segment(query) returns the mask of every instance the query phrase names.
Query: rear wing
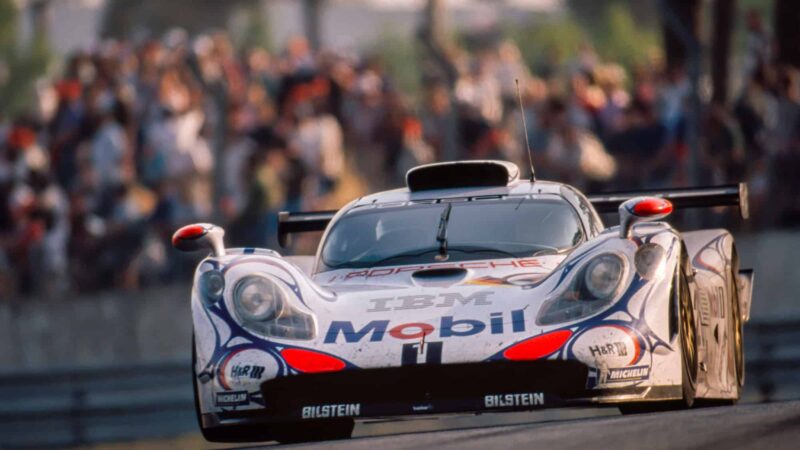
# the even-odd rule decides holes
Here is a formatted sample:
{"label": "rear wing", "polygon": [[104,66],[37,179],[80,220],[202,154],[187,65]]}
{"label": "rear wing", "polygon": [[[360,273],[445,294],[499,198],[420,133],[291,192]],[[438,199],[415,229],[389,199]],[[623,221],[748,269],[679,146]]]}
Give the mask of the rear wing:
{"label": "rear wing", "polygon": [[289,243],[289,235],[295,233],[324,231],[328,224],[337,212],[336,210],[326,210],[328,211],[306,212],[280,212],[278,216],[278,241],[281,246],[285,248]]}
{"label": "rear wing", "polygon": [[[737,206],[743,219],[749,219],[748,191],[746,183],[740,183],[731,185],[709,187],[691,188],[676,188],[653,190],[644,190],[604,193],[587,196],[589,200],[599,213],[612,213],[617,211],[621,203],[635,197],[644,196],[651,196],[663,198],[669,200],[676,209],[728,206]],[[284,248],[288,243],[290,234],[305,232],[315,232],[324,231],[328,224],[338,211],[331,210],[314,212],[279,212],[278,231],[279,244]]]}
{"label": "rear wing", "polygon": [[749,210],[748,191],[746,182],[730,185],[693,188],[674,188],[654,190],[644,190],[604,193],[588,196],[589,200],[599,213],[611,213],[617,211],[621,203],[635,197],[644,196],[650,196],[662,198],[669,200],[675,209],[700,208],[727,206],[737,206],[743,219],[749,219]]}

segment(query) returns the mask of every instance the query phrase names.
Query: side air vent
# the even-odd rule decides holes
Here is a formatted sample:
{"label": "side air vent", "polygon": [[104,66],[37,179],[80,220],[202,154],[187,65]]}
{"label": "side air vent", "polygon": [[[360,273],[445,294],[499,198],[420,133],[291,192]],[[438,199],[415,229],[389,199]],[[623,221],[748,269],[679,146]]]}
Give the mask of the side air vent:
{"label": "side air vent", "polygon": [[511,162],[484,160],[464,161],[440,163],[425,165],[413,168],[407,172],[406,177],[407,186],[411,192],[441,189],[476,187],[497,187],[504,186],[519,179],[519,168]]}

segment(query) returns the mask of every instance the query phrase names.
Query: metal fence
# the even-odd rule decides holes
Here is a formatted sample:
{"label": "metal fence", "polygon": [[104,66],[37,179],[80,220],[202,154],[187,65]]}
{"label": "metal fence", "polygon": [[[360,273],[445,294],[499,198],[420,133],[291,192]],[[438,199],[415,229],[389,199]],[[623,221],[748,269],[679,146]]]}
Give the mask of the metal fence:
{"label": "metal fence", "polygon": [[[170,361],[152,364],[55,370],[0,375],[0,448],[16,448],[68,447],[106,442],[170,437],[198,430],[193,407],[190,363],[186,361]],[[775,322],[758,322],[748,324],[745,329],[747,357],[747,377],[745,401],[768,401],[800,397],[800,319]]]}
{"label": "metal fence", "polygon": [[66,447],[113,441],[121,441],[174,436],[197,430],[191,387],[191,372],[189,360],[141,365],[54,370],[0,375],[0,448]]}

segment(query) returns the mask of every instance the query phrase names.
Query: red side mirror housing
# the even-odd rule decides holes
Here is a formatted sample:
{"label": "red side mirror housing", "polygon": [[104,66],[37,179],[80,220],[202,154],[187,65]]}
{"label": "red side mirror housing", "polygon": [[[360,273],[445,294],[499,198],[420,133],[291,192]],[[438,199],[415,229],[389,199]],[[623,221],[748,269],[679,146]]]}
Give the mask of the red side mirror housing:
{"label": "red side mirror housing", "polygon": [[632,227],[635,223],[660,220],[671,214],[673,210],[673,206],[671,202],[665,199],[656,197],[635,197],[624,202],[619,206],[620,224],[620,238],[625,239],[629,238]]}
{"label": "red side mirror housing", "polygon": [[224,238],[224,229],[215,225],[206,223],[198,223],[185,226],[177,230],[172,237],[172,244],[175,249],[186,252],[191,252],[206,249],[211,250],[214,256],[220,257],[225,255]]}

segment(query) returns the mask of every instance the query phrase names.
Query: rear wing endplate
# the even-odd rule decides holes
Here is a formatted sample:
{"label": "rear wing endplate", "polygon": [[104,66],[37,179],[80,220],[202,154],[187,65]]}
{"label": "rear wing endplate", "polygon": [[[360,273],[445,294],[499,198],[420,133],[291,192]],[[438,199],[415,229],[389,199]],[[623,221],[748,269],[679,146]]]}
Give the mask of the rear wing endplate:
{"label": "rear wing endplate", "polygon": [[[689,188],[676,188],[653,190],[644,190],[604,193],[588,196],[589,200],[599,213],[610,213],[617,212],[620,204],[632,198],[642,196],[650,196],[663,198],[669,200],[676,209],[728,206],[737,206],[743,219],[749,219],[748,191],[746,183],[740,183],[731,185],[709,187]],[[330,210],[314,212],[280,212],[278,224],[278,239],[281,246],[285,248],[289,241],[289,235],[295,233],[324,231],[328,224],[338,211]]]}

